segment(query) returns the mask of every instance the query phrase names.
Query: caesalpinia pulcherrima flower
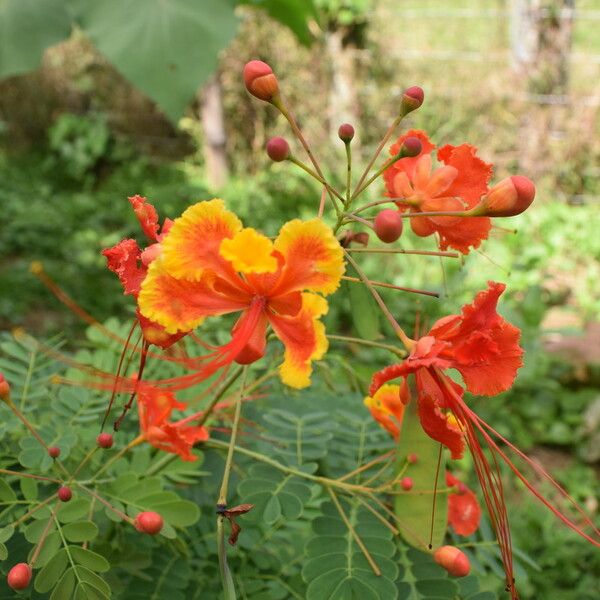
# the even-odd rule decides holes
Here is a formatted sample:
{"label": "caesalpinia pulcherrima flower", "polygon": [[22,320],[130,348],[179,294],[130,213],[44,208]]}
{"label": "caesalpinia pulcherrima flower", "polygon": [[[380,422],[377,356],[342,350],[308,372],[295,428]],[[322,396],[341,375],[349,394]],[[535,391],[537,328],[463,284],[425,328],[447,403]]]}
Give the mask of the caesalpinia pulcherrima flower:
{"label": "caesalpinia pulcherrima flower", "polygon": [[198,416],[187,417],[175,422],[169,420],[173,410],[185,410],[186,403],[178,402],[172,392],[159,389],[140,381],[137,392],[140,427],[143,438],[154,447],[167,452],[177,454],[185,461],[194,461],[198,459],[191,451],[194,444],[208,439],[209,435],[206,427],[190,425],[190,421]]}
{"label": "caesalpinia pulcherrima flower", "polygon": [[[142,250],[136,240],[130,238],[123,240],[111,248],[105,249],[102,253],[107,259],[108,268],[118,276],[126,295],[138,296],[142,282],[146,276],[150,264],[160,253],[160,244],[172,224],[171,219],[165,219],[161,229],[157,212],[153,206],[143,197],[138,195],[128,198],[131,204],[143,231],[152,244]],[[145,317],[137,310],[136,314],[145,339],[147,343],[154,344],[164,349],[172,345],[182,337],[185,333],[167,334],[163,327]]]}
{"label": "caesalpinia pulcherrima flower", "polygon": [[468,536],[473,534],[479,527],[481,516],[481,509],[476,496],[473,491],[449,472],[446,472],[446,483],[448,487],[455,487],[456,491],[449,493],[448,498],[448,521],[453,530],[459,535]]}
{"label": "caesalpinia pulcherrima flower", "polygon": [[[473,208],[487,191],[492,172],[492,165],[481,160],[477,155],[477,149],[468,143],[459,146],[445,145],[438,150],[437,159],[441,164],[435,168],[433,164],[435,147],[422,130],[411,130],[399,137],[390,149],[390,155],[396,155],[408,137],[421,139],[422,149],[418,156],[402,158],[392,164],[384,173],[387,196],[400,199],[397,204],[400,211],[421,212],[453,212]],[[435,216],[427,217],[413,216],[409,219],[413,230],[417,235],[424,237],[437,233],[439,237],[441,250],[452,248],[466,254],[473,248],[477,248],[488,235],[492,224],[488,217]]]}
{"label": "caesalpinia pulcherrima flower", "polygon": [[[432,438],[448,448],[453,459],[461,458],[468,445],[492,523],[497,534],[507,579],[507,585],[513,599],[518,598],[514,585],[511,540],[501,478],[497,458],[501,458],[533,494],[567,525],[596,546],[600,546],[600,532],[581,508],[577,506],[564,489],[539,465],[533,462],[474,413],[463,400],[463,387],[455,382],[444,372],[448,369],[455,369],[461,373],[467,391],[479,395],[494,396],[510,388],[521,364],[523,351],[519,345],[520,331],[496,313],[497,302],[505,287],[502,283],[489,282],[487,290],[480,292],[472,304],[464,306],[460,315],[451,315],[437,321],[428,333],[415,342],[408,357],[401,363],[387,367],[375,374],[371,382],[370,395],[374,397],[379,389],[390,380],[402,378],[405,387],[399,387],[399,399],[404,402],[410,399],[406,380],[412,374],[415,378],[418,414],[424,431]],[[516,467],[495,439],[510,448],[538,474],[551,483],[558,492],[582,517],[579,524],[569,518],[547,501]],[[479,435],[494,454],[492,464],[482,450]],[[582,528],[583,523],[592,529],[596,538],[590,537]]]}
{"label": "caesalpinia pulcherrima flower", "polygon": [[384,384],[372,395],[365,398],[364,403],[370,411],[373,418],[383,427],[397,440],[399,439],[404,413],[405,403],[401,400],[400,395],[402,393],[401,386],[390,384]]}
{"label": "caesalpinia pulcherrima flower", "polygon": [[296,219],[284,224],[275,242],[251,228],[244,228],[236,215],[225,208],[221,199],[198,202],[189,208],[176,220],[162,241],[160,254],[151,264],[141,287],[139,305],[142,315],[164,327],[167,333],[174,335],[189,331],[200,325],[206,317],[240,312],[240,317],[233,328],[231,341],[199,360],[198,377],[208,376],[221,367],[234,361],[243,364],[253,363],[265,354],[267,327],[269,324],[285,347],[284,361],[279,370],[284,383],[297,388],[308,386],[312,361],[320,359],[328,348],[324,327],[319,318],[327,312],[328,306],[324,297],[337,289],[344,270],[342,249],[332,232],[319,218],[306,221]]}

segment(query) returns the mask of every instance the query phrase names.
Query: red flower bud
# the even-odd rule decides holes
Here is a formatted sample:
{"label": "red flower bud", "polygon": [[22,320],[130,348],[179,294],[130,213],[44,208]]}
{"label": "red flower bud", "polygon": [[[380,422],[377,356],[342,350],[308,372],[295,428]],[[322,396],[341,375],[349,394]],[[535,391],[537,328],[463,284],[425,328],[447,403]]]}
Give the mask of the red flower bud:
{"label": "red flower bud", "polygon": [[254,60],[249,62],[244,66],[243,75],[245,85],[249,93],[258,98],[265,101],[271,101],[279,92],[279,88],[277,79],[269,65],[261,61]]}
{"label": "red flower bud", "polygon": [[408,477],[405,477],[401,479],[400,484],[403,490],[406,491],[410,491],[413,487],[413,482],[412,478]]}
{"label": "red flower bud", "polygon": [[419,155],[422,149],[422,145],[421,140],[415,137],[407,137],[403,144],[401,150],[401,157],[414,157]]}
{"label": "red flower bud", "polygon": [[99,447],[104,449],[108,449],[112,447],[114,442],[113,436],[108,433],[102,433],[97,436],[96,440]]}
{"label": "red flower bud", "polygon": [[403,93],[401,103],[401,113],[403,116],[419,108],[422,104],[424,100],[424,92],[422,88],[418,86],[413,86],[406,89]]}
{"label": "red flower bud", "polygon": [[67,502],[71,500],[72,496],[72,492],[70,488],[66,486],[63,486],[59,488],[58,493],[58,498],[63,502]]}
{"label": "red flower bud", "polygon": [[462,551],[455,547],[447,545],[440,547],[433,553],[433,557],[436,563],[443,567],[448,573],[457,577],[463,577],[468,575],[470,571],[470,562],[467,556]]}
{"label": "red flower bud", "polygon": [[390,209],[384,209],[375,217],[374,224],[374,229],[376,234],[380,240],[386,243],[391,243],[397,240],[401,235],[403,227],[402,218],[398,210]]}
{"label": "red flower bud", "polygon": [[353,126],[349,123],[345,123],[339,126],[338,133],[339,138],[344,142],[348,143],[352,140],[355,134],[355,130]]}
{"label": "red flower bud", "polygon": [[534,199],[536,191],[535,186],[531,180],[523,176],[513,176],[503,180],[491,188],[486,196],[482,201],[485,216],[500,217],[514,216],[522,213],[530,206]]}
{"label": "red flower bud", "polygon": [[54,459],[59,457],[59,456],[61,452],[60,448],[56,446],[51,446],[53,447],[48,448],[48,453],[50,457]]}
{"label": "red flower bud", "polygon": [[0,400],[1,400],[5,401],[9,399],[10,395],[10,386],[8,382],[6,380],[2,373],[0,373]]}
{"label": "red flower bud", "polygon": [[152,535],[156,535],[162,530],[164,522],[162,518],[158,513],[149,511],[139,513],[135,518],[134,525],[138,531]]}
{"label": "red flower bud", "polygon": [[410,464],[414,464],[418,461],[418,457],[417,454],[413,453],[409,453],[407,457],[407,462]]}
{"label": "red flower bud", "polygon": [[19,563],[11,568],[7,576],[7,585],[14,590],[22,590],[27,588],[31,580],[32,574],[31,567],[25,563]]}
{"label": "red flower bud", "polygon": [[266,145],[266,150],[268,155],[272,160],[276,162],[280,162],[286,160],[290,155],[290,148],[288,142],[284,138],[280,137],[274,137],[269,139]]}

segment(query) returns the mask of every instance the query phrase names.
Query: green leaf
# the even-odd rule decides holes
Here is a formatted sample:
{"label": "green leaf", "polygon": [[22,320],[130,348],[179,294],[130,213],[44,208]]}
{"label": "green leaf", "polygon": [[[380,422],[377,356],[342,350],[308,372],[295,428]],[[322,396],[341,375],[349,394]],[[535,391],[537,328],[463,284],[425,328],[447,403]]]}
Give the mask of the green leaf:
{"label": "green leaf", "polygon": [[14,526],[10,525],[7,526],[2,528],[0,528],[0,543],[8,541],[12,536],[14,534],[15,530]]}
{"label": "green leaf", "polygon": [[14,491],[8,483],[4,479],[0,479],[0,501],[5,502],[11,502],[16,501],[17,497]]}
{"label": "green leaf", "polygon": [[[46,520],[37,520],[30,523],[25,529],[24,534],[26,539],[31,543],[37,543],[46,529],[49,520],[45,519]],[[49,528],[49,532],[52,532],[55,528],[55,524],[51,523]]]}
{"label": "green leaf", "polygon": [[36,500],[38,496],[38,485],[36,479],[26,478],[22,478],[20,482],[21,491],[23,495],[26,500]]}
{"label": "green leaf", "polygon": [[70,501],[66,503],[61,503],[58,510],[57,515],[58,520],[63,523],[69,523],[80,519],[89,514],[90,506],[90,502],[89,498],[79,497],[78,498],[74,498]]}
{"label": "green leaf", "polygon": [[34,586],[36,590],[41,593],[49,592],[57,583],[63,574],[68,564],[68,558],[66,550],[62,548],[51,558],[35,577],[35,582]]}
{"label": "green leaf", "polygon": [[[42,546],[35,563],[36,568],[44,567],[53,556],[57,553],[61,546],[61,539],[59,533],[55,531],[47,536]],[[34,551],[33,547],[30,553],[30,559]]]}
{"label": "green leaf", "polygon": [[8,556],[8,551],[6,546],[4,543],[0,543],[0,561],[4,561]]}
{"label": "green leaf", "polygon": [[409,465],[403,474],[413,480],[413,488],[409,491],[395,496],[395,513],[405,526],[398,525],[402,536],[411,546],[427,551],[430,538],[433,517],[433,536],[431,542],[434,549],[442,544],[447,529],[448,499],[447,492],[437,492],[435,500],[435,516],[433,516],[433,491],[437,474],[437,489],[445,489],[445,468],[443,455],[438,469],[441,445],[429,437],[423,430],[416,411],[416,401],[408,404],[405,410],[398,450],[398,469],[402,469],[406,463],[407,456],[412,453],[416,454],[417,462]]}
{"label": "green leaf", "polygon": [[[353,324],[357,332],[359,337],[368,340],[374,340],[381,336],[380,327],[380,311],[371,293],[364,284],[355,282],[344,282],[344,286],[347,290],[349,299]],[[358,277],[357,273],[350,267],[348,270],[348,275]]]}
{"label": "green leaf", "polygon": [[95,572],[105,572],[110,569],[110,565],[106,558],[92,551],[76,546],[69,546],[69,551],[76,562],[81,565]]}
{"label": "green leaf", "polygon": [[91,521],[79,521],[67,524],[63,528],[64,535],[69,541],[76,542],[83,542],[92,540],[98,535],[98,527]]}
{"label": "green leaf", "polygon": [[63,575],[50,597],[50,600],[65,600],[70,599],[75,588],[76,579],[74,569],[70,567]]}
{"label": "green leaf", "polygon": [[63,0],[0,0],[0,79],[34,70],[39,66],[44,50],[68,37],[71,30],[71,20],[65,8]]}
{"label": "green leaf", "polygon": [[90,2],[86,0],[72,0],[76,20],[87,36],[127,79],[156,102],[170,119],[177,122],[201,85],[216,69],[219,52],[224,49],[233,37],[237,27],[237,21],[231,4],[222,0],[205,0],[200,3],[195,0],[106,0],[100,2]]}

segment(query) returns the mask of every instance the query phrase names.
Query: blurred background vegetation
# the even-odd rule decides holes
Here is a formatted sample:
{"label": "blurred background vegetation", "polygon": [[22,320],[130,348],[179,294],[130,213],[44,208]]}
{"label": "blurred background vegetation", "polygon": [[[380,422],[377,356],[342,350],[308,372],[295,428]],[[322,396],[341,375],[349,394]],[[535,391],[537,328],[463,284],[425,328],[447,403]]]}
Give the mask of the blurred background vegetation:
{"label": "blurred background vegetation", "polygon": [[[106,270],[99,250],[139,231],[126,196],[146,194],[163,216],[176,216],[191,202],[219,195],[249,224],[273,234],[285,219],[315,214],[320,194],[318,186],[290,164],[270,164],[262,148],[271,135],[291,137],[276,111],[248,96],[240,79],[244,63],[255,57],[269,62],[277,73],[285,95],[325,170],[335,182],[344,176],[343,146],[334,134],[342,121],[351,121],[358,131],[355,160],[364,164],[397,111],[400,90],[415,83],[426,89],[426,104],[410,118],[407,126],[425,128],[436,144],[469,142],[479,147],[481,156],[496,164],[495,179],[519,172],[530,176],[538,186],[537,202],[526,215],[500,223],[483,249],[468,256],[463,264],[449,264],[422,257],[364,260],[366,268],[399,285],[421,287],[442,293],[441,301],[391,293],[384,296],[398,318],[410,327],[418,310],[430,321],[459,307],[490,279],[506,281],[510,290],[501,310],[523,330],[527,356],[514,389],[500,399],[476,402],[478,412],[548,468],[591,513],[598,514],[600,459],[600,160],[600,0],[315,0],[314,4],[290,1],[285,15],[273,10],[276,3],[249,2],[235,9],[236,33],[219,55],[217,67],[178,119],[176,108],[145,95],[90,40],[83,27],[74,27],[68,39],[46,49],[38,69],[0,79],[0,328],[23,327],[40,336],[66,330],[74,339],[82,334],[81,324],[28,273],[29,262],[38,259],[69,294],[100,320],[131,315],[131,307],[114,276]],[[530,571],[525,598],[592,599],[600,584],[600,559],[597,551],[571,535],[515,488],[513,525],[517,545],[539,565]],[[328,317],[334,326],[355,334],[350,303],[346,294]],[[365,380],[376,365],[361,353],[357,375]],[[406,247],[433,248],[431,240],[413,239],[408,232],[402,242]],[[376,184],[369,193],[375,198],[383,192]]]}

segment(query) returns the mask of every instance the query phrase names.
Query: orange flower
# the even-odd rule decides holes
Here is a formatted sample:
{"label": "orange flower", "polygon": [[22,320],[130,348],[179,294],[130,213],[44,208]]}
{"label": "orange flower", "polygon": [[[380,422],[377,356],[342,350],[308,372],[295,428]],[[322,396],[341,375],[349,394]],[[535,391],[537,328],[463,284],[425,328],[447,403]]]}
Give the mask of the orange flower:
{"label": "orange flower", "polygon": [[161,255],[152,262],[141,287],[139,305],[142,315],[164,327],[167,333],[175,335],[189,331],[200,325],[206,317],[235,313],[242,313],[233,328],[231,341],[204,358],[198,377],[209,376],[219,368],[234,361],[243,364],[254,362],[264,355],[266,348],[266,331],[269,324],[285,347],[284,361],[280,368],[281,379],[288,385],[298,388],[309,386],[312,360],[319,360],[328,349],[324,328],[318,318],[328,311],[327,301],[317,292],[327,296],[337,289],[344,270],[342,249],[330,229],[319,218],[308,221],[293,220],[285,224],[274,242],[252,228],[244,228],[236,215],[225,209],[222,199],[198,202],[189,208],[178,218],[162,241]]}
{"label": "orange flower", "polygon": [[448,495],[448,520],[450,525],[458,535],[468,536],[474,533],[479,527],[481,516],[481,509],[476,496],[465,484],[461,482],[449,472],[446,472],[446,483],[449,487],[456,486],[458,489]]}
{"label": "orange flower", "polygon": [[177,401],[172,392],[162,390],[140,382],[138,389],[138,409],[142,435],[152,446],[167,452],[177,454],[185,461],[194,461],[198,458],[191,452],[193,445],[197,442],[208,440],[209,436],[206,428],[188,425],[189,417],[173,423],[168,420],[173,410],[182,410],[186,408],[186,404]]}
{"label": "orange flower", "polygon": [[[474,207],[488,190],[488,182],[492,173],[492,165],[483,161],[476,156],[477,148],[468,144],[457,146],[446,145],[439,149],[436,157],[444,165],[433,170],[432,152],[435,147],[422,130],[411,130],[401,136],[390,149],[390,154],[396,155],[407,137],[415,137],[422,141],[422,149],[419,155],[400,159],[385,171],[384,176],[388,197],[399,198],[397,205],[401,211],[420,212],[440,212],[461,211]],[[456,217],[452,216],[424,217],[410,217],[412,230],[418,235],[424,237],[437,233],[440,239],[440,247],[443,251],[449,247],[468,255],[470,247],[477,248],[488,235],[491,225],[490,219],[486,217]]]}
{"label": "orange flower", "polygon": [[[118,276],[123,286],[125,295],[131,295],[137,298],[142,283],[147,274],[148,266],[160,253],[161,246],[160,242],[172,224],[171,219],[166,219],[159,234],[158,216],[154,207],[145,198],[137,195],[129,198],[131,204],[145,234],[153,243],[142,251],[134,239],[125,239],[110,248],[103,250],[102,254],[107,258],[107,267]],[[171,335],[166,333],[163,327],[142,316],[138,310],[136,314],[146,342],[156,345],[164,349],[170,346],[181,338],[184,334]]]}
{"label": "orange flower", "polygon": [[369,409],[374,419],[392,435],[398,441],[402,424],[404,412],[404,404],[400,398],[401,390],[399,385],[384,384],[373,395],[365,398],[364,403]]}

